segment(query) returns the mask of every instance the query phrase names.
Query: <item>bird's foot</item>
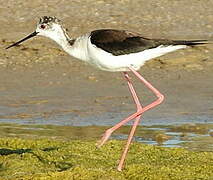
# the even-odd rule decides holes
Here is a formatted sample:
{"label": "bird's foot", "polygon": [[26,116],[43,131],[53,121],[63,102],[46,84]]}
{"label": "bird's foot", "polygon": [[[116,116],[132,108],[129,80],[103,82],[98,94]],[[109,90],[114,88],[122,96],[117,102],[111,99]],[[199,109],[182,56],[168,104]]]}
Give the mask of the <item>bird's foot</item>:
{"label": "bird's foot", "polygon": [[104,134],[102,138],[100,138],[102,139],[98,141],[96,145],[99,149],[102,145],[104,145],[107,140],[108,140],[111,135],[112,132],[109,128]]}

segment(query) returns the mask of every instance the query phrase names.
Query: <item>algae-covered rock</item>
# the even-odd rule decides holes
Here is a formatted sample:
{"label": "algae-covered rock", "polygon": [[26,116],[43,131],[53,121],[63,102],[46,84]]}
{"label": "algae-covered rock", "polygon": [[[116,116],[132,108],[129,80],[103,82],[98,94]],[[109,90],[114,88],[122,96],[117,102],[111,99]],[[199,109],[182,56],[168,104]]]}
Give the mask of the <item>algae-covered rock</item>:
{"label": "algae-covered rock", "polygon": [[117,164],[124,142],[120,141],[110,141],[101,149],[96,148],[94,141],[84,141],[76,140],[68,141],[48,139],[32,139],[10,138],[0,138],[0,177],[3,179],[83,179],[87,180],[94,179],[101,179],[105,180],[114,179],[118,180],[123,179],[191,179],[209,179],[213,178],[213,152],[194,152],[178,148],[166,148],[148,145],[144,145],[139,143],[133,143],[129,152],[125,167],[122,172],[118,172],[116,169]]}

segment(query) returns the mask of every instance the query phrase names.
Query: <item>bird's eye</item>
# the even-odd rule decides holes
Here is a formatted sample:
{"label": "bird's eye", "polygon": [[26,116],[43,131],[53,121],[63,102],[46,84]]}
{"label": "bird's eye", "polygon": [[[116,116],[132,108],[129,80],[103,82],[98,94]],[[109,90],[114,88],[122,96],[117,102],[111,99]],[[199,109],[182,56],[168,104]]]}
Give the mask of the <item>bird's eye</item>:
{"label": "bird's eye", "polygon": [[40,27],[41,29],[45,29],[46,27],[43,23]]}

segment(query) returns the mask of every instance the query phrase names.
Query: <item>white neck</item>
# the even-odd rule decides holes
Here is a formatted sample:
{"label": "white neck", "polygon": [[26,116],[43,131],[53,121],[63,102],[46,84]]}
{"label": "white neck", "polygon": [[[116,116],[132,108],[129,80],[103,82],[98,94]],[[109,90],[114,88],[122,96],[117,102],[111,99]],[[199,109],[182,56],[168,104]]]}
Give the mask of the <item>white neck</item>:
{"label": "white neck", "polygon": [[64,37],[59,38],[55,40],[68,54],[80,60],[85,61],[89,61],[87,51],[88,38],[87,35],[85,36],[78,37],[77,39],[73,39],[69,38],[67,34],[66,34],[62,36]]}
{"label": "white neck", "polygon": [[71,39],[66,32],[61,29],[61,31],[57,31],[59,32],[53,34],[50,36],[48,37],[51,38],[53,40],[63,48],[66,52],[71,48],[72,48],[71,44],[68,42],[72,40]]}
{"label": "white neck", "polygon": [[60,39],[55,40],[67,53],[76,58],[83,61],[88,61],[87,48],[87,44],[88,38],[84,36],[82,36],[76,39],[71,39],[67,34],[63,34],[63,37],[59,38]]}
{"label": "white neck", "polygon": [[88,35],[85,35],[80,37],[76,39],[71,39],[66,32],[60,25],[56,24],[54,24],[52,28],[52,30],[47,31],[43,31],[39,33],[41,35],[49,38],[53,40],[57,43],[69,54],[74,57],[79,59],[83,61],[88,61],[87,49]]}

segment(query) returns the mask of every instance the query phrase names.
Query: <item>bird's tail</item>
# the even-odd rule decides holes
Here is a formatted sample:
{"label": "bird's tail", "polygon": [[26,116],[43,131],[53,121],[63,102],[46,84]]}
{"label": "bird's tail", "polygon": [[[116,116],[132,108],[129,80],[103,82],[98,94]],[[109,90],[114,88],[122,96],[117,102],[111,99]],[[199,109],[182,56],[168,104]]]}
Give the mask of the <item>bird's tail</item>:
{"label": "bird's tail", "polygon": [[208,44],[211,43],[207,40],[193,40],[189,41],[185,40],[175,40],[174,43],[176,45],[180,45],[195,46],[204,44]]}

